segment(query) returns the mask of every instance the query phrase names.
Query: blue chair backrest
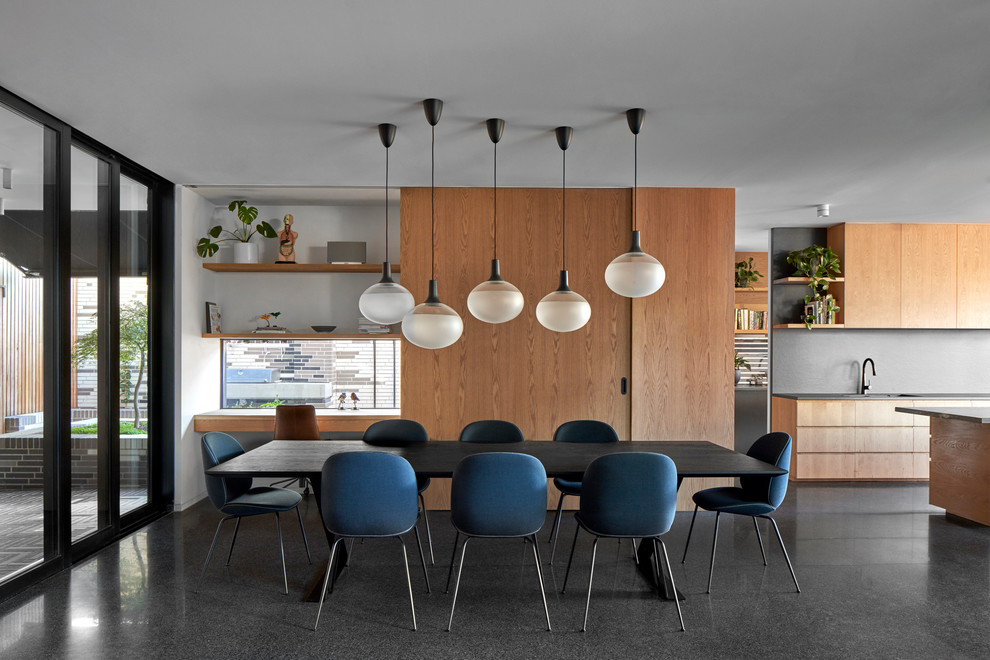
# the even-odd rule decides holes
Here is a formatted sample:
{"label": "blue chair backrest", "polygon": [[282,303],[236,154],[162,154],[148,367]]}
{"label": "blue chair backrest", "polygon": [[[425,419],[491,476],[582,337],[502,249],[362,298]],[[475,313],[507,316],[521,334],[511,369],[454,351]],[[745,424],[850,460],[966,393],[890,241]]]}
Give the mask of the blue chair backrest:
{"label": "blue chair backrest", "polygon": [[576,420],[566,422],[557,428],[553,437],[553,441],[558,442],[587,443],[606,443],[619,441],[618,435],[612,427],[607,423],[595,420]]}
{"label": "blue chair backrest", "polygon": [[[208,432],[201,439],[201,450],[204,470],[214,467],[244,453],[243,449],[236,439],[225,433],[219,432]],[[250,490],[253,480],[249,477],[219,477],[206,475],[206,484],[209,497],[214,506],[219,509],[235,498]]]}
{"label": "blue chair backrest", "polygon": [[545,468],[539,460],[530,455],[508,452],[493,452],[472,455],[460,460],[453,473],[451,499],[451,519],[457,529],[467,534],[477,536],[525,536],[536,533],[544,523],[547,506],[547,485]]}
{"label": "blue chair backrest", "polygon": [[[746,455],[789,471],[792,441],[788,433],[780,432],[772,432],[757,439],[748,451]],[[788,474],[774,477],[740,477],[740,485],[746,492],[776,508],[782,503],[786,493],[788,481]]]}
{"label": "blue chair backrest", "polygon": [[369,451],[356,451],[331,455],[323,465],[321,505],[324,525],[334,534],[357,537],[390,536],[405,533],[415,525],[418,513],[417,487],[415,471],[406,459],[389,453]]}
{"label": "blue chair backrest", "polygon": [[513,423],[502,420],[479,420],[471,423],[464,427],[459,438],[460,442],[483,443],[507,443],[524,442],[524,437],[520,429]]}
{"label": "blue chair backrest", "polygon": [[597,533],[604,535],[650,537],[661,535],[669,530],[676,510],[677,472],[674,462],[666,455],[647,452],[632,452],[605,455],[594,460],[586,470],[582,479],[580,514],[582,521]]}
{"label": "blue chair backrest", "polygon": [[376,446],[399,447],[428,442],[429,438],[427,431],[421,424],[413,420],[401,419],[391,419],[378,421],[370,425],[366,430],[363,436],[363,441],[368,444]]}

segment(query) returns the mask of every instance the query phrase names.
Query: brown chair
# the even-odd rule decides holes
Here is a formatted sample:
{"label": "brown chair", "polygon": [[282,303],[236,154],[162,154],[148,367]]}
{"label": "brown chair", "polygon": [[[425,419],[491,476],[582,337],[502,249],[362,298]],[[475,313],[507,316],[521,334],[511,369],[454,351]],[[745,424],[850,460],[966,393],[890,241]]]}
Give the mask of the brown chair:
{"label": "brown chair", "polygon": [[[309,404],[289,405],[276,405],[273,440],[298,440],[302,441],[321,440],[316,414],[315,406]],[[304,488],[304,495],[309,493],[309,482],[307,478],[299,479],[299,487]],[[291,479],[277,483],[281,484],[288,484],[296,479]]]}

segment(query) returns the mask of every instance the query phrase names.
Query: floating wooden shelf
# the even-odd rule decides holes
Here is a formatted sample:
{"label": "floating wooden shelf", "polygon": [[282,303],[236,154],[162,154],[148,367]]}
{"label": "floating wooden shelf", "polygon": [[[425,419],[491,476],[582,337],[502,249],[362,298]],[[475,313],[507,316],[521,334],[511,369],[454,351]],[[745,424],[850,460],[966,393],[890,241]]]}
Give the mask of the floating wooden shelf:
{"label": "floating wooden shelf", "polygon": [[[808,327],[803,323],[789,323],[787,324],[776,324],[772,327],[775,329],[805,329]],[[812,324],[810,328],[815,329],[820,328],[824,329],[835,328],[845,328],[844,324]]]}
{"label": "floating wooden shelf", "polygon": [[[810,282],[810,278],[804,277],[786,277],[773,280],[773,284],[803,284],[808,285]],[[831,283],[840,283],[844,282],[844,277],[839,277],[837,278],[827,278],[822,280]]]}
{"label": "floating wooden shelf", "polygon": [[767,292],[769,288],[765,287],[735,287],[734,290],[736,293],[745,292]]}
{"label": "floating wooden shelf", "polygon": [[202,333],[202,338],[227,340],[229,339],[242,340],[282,341],[291,340],[323,340],[346,339],[402,339],[402,333],[367,333],[349,332],[317,333],[313,332],[305,333],[257,333],[248,332],[244,333]]}
{"label": "floating wooden shelf", "polygon": [[737,329],[733,331],[736,334],[755,334],[766,335],[768,330],[762,329]]}
{"label": "floating wooden shelf", "polygon": [[[292,273],[380,273],[382,268],[381,263],[361,264],[305,264],[301,263],[280,265],[272,263],[260,264],[225,263],[203,262],[203,268],[216,272],[258,272],[271,273],[275,272]],[[401,273],[399,264],[392,264],[391,269],[392,273]]]}

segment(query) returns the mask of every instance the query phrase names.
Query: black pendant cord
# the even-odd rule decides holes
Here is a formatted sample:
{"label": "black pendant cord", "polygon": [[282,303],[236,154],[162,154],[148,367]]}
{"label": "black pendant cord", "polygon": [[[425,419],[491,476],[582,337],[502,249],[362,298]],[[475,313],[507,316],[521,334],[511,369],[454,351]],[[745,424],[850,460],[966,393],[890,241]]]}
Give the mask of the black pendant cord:
{"label": "black pendant cord", "polygon": [[633,203],[633,231],[637,231],[637,215],[638,209],[637,205],[638,181],[638,134],[634,134],[634,196]]}
{"label": "black pendant cord", "polygon": [[385,261],[389,262],[389,211],[388,207],[389,175],[389,149],[386,147],[386,166],[385,189],[385,226],[386,230],[385,237],[386,256]]}
{"label": "black pendant cord", "polygon": [[494,150],[493,165],[493,225],[494,229],[493,252],[493,259],[497,260],[497,141],[493,146]]}
{"label": "black pendant cord", "polygon": [[562,235],[562,270],[566,270],[566,151],[562,151]]}
{"label": "black pendant cord", "polygon": [[431,126],[431,280],[436,280],[435,269],[435,255],[436,251],[435,240],[435,126]]}

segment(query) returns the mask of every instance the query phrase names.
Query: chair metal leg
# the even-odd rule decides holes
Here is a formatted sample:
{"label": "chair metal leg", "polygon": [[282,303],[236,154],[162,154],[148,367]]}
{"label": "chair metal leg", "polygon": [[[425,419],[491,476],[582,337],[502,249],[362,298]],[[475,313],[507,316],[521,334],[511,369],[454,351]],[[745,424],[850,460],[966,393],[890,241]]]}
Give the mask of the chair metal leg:
{"label": "chair metal leg", "polygon": [[235,527],[225,566],[229,566],[232,554],[233,549],[236,542],[237,535],[239,530],[239,526],[242,518],[238,516],[235,523]]}
{"label": "chair metal leg", "polygon": [[789,569],[797,591],[799,594],[801,592],[794,570],[783,542],[779,529],[774,519],[769,516],[759,516],[770,520],[774,528],[783,553]]}
{"label": "chair metal leg", "polygon": [[565,578],[562,586],[561,593],[562,594],[565,592],[571,566],[576,545],[577,536],[580,529],[580,525],[578,525],[575,530],[574,538],[572,542],[572,546],[569,557],[567,568],[565,574]]}
{"label": "chair metal leg", "polygon": [[431,559],[431,564],[435,564],[434,550],[433,547],[431,531],[424,497],[422,493],[419,493],[419,497],[422,507],[423,516],[429,548]]}
{"label": "chair metal leg", "polygon": [[414,525],[413,529],[420,558],[421,558],[421,562],[427,587],[427,593],[431,593],[431,588],[423,551],[418,530]]}
{"label": "chair metal leg", "polygon": [[695,521],[698,511],[698,505],[696,504],[689,529],[689,533],[686,541],[681,564],[685,563],[688,548],[691,538]]}
{"label": "chair metal leg", "polygon": [[581,631],[585,632],[586,630],[588,615],[590,607],[590,599],[591,595],[595,560],[596,556],[597,544],[600,538],[596,536],[593,543],[593,550],[590,569],[588,590],[586,602],[586,607],[583,625]]}
{"label": "chair metal leg", "polygon": [[753,519],[754,525],[759,543],[763,560],[764,566],[768,565],[764,547],[762,540],[762,536],[757,522],[757,519],[754,515]]}
{"label": "chair metal leg", "polygon": [[335,557],[336,550],[338,545],[343,539],[343,536],[335,540],[331,548],[331,553],[321,593],[317,615],[314,625],[314,631],[317,630],[321,612],[327,590],[329,584]]}
{"label": "chair metal leg", "polygon": [[715,521],[713,543],[711,555],[710,570],[708,584],[707,593],[711,594],[711,585],[713,573],[718,533],[720,512],[716,512],[716,517]]}
{"label": "chair metal leg", "polygon": [[463,568],[466,549],[470,537],[466,536],[465,540],[462,546],[461,558],[457,578],[455,584],[455,591],[453,596],[451,612],[447,628],[447,632],[450,632],[455,609],[460,580]]}
{"label": "chair metal leg", "polygon": [[301,514],[297,504],[296,508],[297,516],[302,536],[306,550],[309,564],[312,565],[312,560],[309,546],[308,545],[308,541],[303,523],[301,518]]}
{"label": "chair metal leg", "polygon": [[544,585],[540,558],[538,548],[538,540],[536,534],[534,533],[531,539],[538,576],[540,584],[542,600],[543,600],[547,623],[547,630],[552,632]]}
{"label": "chair metal leg", "polygon": [[[404,561],[407,578],[407,584],[409,593],[412,616],[413,624],[413,631],[417,631],[417,627],[414,604],[410,570],[405,544],[401,537],[396,537],[398,539],[402,547]],[[422,550],[420,546],[420,556],[423,557]],[[424,571],[425,569],[425,559],[424,561]],[[417,544],[418,542],[418,533],[417,535]]]}
{"label": "chair metal leg", "polygon": [[349,567],[349,563],[352,556],[353,556],[354,538],[351,538],[347,550],[347,556],[345,564],[345,567]]}
{"label": "chair metal leg", "polygon": [[[637,546],[634,538],[628,538],[631,546],[632,555],[637,565],[639,564],[639,559],[637,550]],[[621,538],[620,543],[621,545]]]}
{"label": "chair metal leg", "polygon": [[551,555],[548,563],[552,565],[555,554],[557,540],[559,533],[559,527],[562,516],[562,508],[563,500],[567,496],[561,493],[558,504],[552,535],[553,544],[552,546]]}
{"label": "chair metal leg", "polygon": [[[677,593],[672,570],[669,560],[665,545],[661,539],[655,537],[654,542],[654,552],[657,559],[658,574],[660,567],[659,559],[660,555],[656,548],[658,543],[663,554],[663,558],[669,578],[670,578],[672,590],[675,594],[674,601],[675,602],[682,632],[685,631],[685,627],[680,604],[680,599],[676,595]],[[662,575],[658,575],[658,580],[662,580]]]}
{"label": "chair metal leg", "polygon": [[217,527],[207,558],[200,575],[200,580],[202,580],[205,575],[205,573],[210,562],[221,530],[224,523],[229,520],[237,516],[228,516],[223,518],[222,518]]}
{"label": "chair metal leg", "polygon": [[445,594],[449,593],[449,583],[451,579],[453,569],[456,556],[457,546],[459,539],[459,531],[455,533],[455,539],[454,543],[449,567],[448,571],[448,575],[446,583],[444,592]]}
{"label": "chair metal leg", "polygon": [[282,560],[283,575],[285,591],[284,590],[285,595],[288,595],[287,574],[284,553],[284,548],[282,538],[279,513],[275,511],[275,517],[279,540],[281,558]]}

